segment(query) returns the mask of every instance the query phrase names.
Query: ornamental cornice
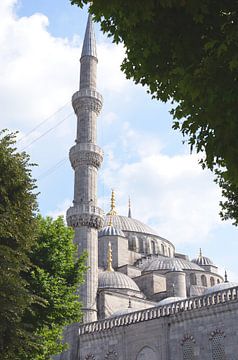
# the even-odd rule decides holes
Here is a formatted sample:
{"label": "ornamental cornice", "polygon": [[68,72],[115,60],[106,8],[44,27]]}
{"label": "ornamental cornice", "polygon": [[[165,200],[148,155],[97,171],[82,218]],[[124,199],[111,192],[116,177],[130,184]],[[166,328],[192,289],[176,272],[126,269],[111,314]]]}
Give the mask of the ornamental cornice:
{"label": "ornamental cornice", "polygon": [[104,214],[102,210],[98,207],[95,206],[82,204],[83,205],[76,205],[72,207],[69,208],[66,214],[67,225],[70,226],[74,228],[82,226],[85,226],[99,230],[103,227],[104,219]]}
{"label": "ornamental cornice", "polygon": [[98,116],[100,112],[102,107],[103,101],[102,97],[96,90],[90,89],[81,89],[74,94],[72,98],[72,105],[76,114],[77,114],[81,111],[94,111]]}
{"label": "ornamental cornice", "polygon": [[81,143],[79,143],[72,147],[70,150],[69,156],[71,164],[74,170],[77,166],[82,165],[91,165],[97,168],[97,170],[100,166],[103,160],[103,152],[100,147],[94,144],[86,143],[79,144]]}

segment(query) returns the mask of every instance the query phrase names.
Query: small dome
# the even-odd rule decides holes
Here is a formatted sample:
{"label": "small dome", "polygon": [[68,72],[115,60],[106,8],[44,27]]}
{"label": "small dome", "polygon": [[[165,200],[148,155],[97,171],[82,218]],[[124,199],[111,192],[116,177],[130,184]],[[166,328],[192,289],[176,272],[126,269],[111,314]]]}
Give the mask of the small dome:
{"label": "small dome", "polygon": [[192,262],[200,266],[209,265],[210,265],[214,266],[213,262],[207,257],[203,256],[202,253],[201,248],[200,251],[199,256],[195,259],[192,260]]}
{"label": "small dome", "polygon": [[213,293],[216,292],[228,289],[234,287],[238,286],[238,283],[232,282],[222,282],[224,283],[220,283],[213,286],[205,289],[204,294],[204,295],[208,295]]}
{"label": "small dome", "polygon": [[98,287],[101,289],[109,288],[120,289],[125,289],[140,292],[140,290],[136,283],[128,276],[127,275],[120,272],[114,271],[104,271],[99,274],[99,280]]}
{"label": "small dome", "polygon": [[168,297],[164,299],[159,302],[158,303],[159,306],[165,305],[175,302],[186,299],[182,297]]}
{"label": "small dome", "polygon": [[164,270],[168,270],[172,271],[177,269],[188,270],[196,270],[203,271],[205,270],[196,264],[187,260],[179,258],[170,258],[162,256],[157,256],[157,257],[147,261],[139,267],[146,271]]}
{"label": "small dome", "polygon": [[125,237],[124,233],[119,229],[116,228],[112,226],[107,226],[105,227],[99,231],[98,235],[99,237],[108,236],[118,236]]}

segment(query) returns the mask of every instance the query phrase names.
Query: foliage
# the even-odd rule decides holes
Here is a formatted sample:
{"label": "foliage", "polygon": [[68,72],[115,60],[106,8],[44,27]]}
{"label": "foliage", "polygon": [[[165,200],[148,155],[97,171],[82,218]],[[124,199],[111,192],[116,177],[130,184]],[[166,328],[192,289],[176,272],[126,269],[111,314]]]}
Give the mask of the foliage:
{"label": "foliage", "polygon": [[49,217],[45,218],[38,216],[37,221],[38,230],[37,241],[31,250],[30,255],[30,259],[33,265],[27,275],[27,280],[35,296],[44,299],[44,305],[37,303],[33,304],[31,311],[26,314],[26,318],[36,329],[35,333],[40,340],[40,347],[30,354],[22,355],[22,359],[43,360],[50,359],[50,355],[62,352],[66,347],[62,342],[62,334],[65,326],[81,320],[81,305],[76,292],[79,285],[83,280],[83,275],[86,270],[85,263],[85,255],[78,260],[76,254],[76,248],[73,242],[73,230],[65,225],[62,217],[59,217],[55,220]]}
{"label": "foliage", "polygon": [[14,147],[15,139],[15,135],[3,130],[0,134],[0,275],[0,351],[2,360],[8,359],[11,360],[19,350],[24,351],[32,348],[34,339],[31,334],[29,322],[22,320],[23,315],[27,309],[35,300],[32,292],[28,289],[26,280],[22,276],[22,272],[28,271],[30,264],[29,258],[27,254],[35,240],[35,219],[34,214],[37,209],[36,199],[36,195],[34,194],[35,184],[31,177],[31,166],[28,155],[24,153],[18,153]]}
{"label": "foliage", "polygon": [[94,14],[96,21],[100,22],[102,28],[116,43],[121,42],[125,45],[126,53],[122,68],[128,78],[133,78],[135,82],[148,86],[149,91],[153,96],[163,101],[172,101],[173,107],[174,128],[180,130],[192,149],[201,154],[201,164],[217,174],[217,181],[227,199],[222,205],[222,219],[232,219],[238,225],[237,211],[233,206],[237,207],[238,169],[237,161],[238,155],[238,144],[237,140],[238,132],[237,110],[238,76],[238,6],[237,1],[220,0],[214,1],[202,0],[198,1],[170,0],[127,1],[117,0],[112,1],[100,0],[71,0],[71,3],[79,5],[90,4],[90,12]]}
{"label": "foliage", "polygon": [[73,230],[65,226],[63,218],[59,217],[55,221],[49,217],[45,219],[36,215],[37,207],[34,181],[31,177],[31,165],[29,161],[29,156],[24,153],[18,153],[15,148],[15,135],[4,131],[0,133],[0,269],[1,273],[0,280],[0,348],[1,360],[45,360],[50,359],[50,355],[59,353],[66,347],[62,343],[63,327],[81,319],[81,305],[78,300],[77,289],[79,285],[83,280],[83,275],[86,269],[85,264],[85,255],[77,259],[76,248],[73,244]]}

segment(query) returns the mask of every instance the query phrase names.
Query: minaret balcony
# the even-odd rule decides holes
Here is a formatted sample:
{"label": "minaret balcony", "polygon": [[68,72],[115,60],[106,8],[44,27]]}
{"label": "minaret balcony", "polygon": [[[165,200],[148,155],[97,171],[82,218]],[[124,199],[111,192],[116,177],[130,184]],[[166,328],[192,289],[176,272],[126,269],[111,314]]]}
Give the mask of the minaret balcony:
{"label": "minaret balcony", "polygon": [[93,89],[87,88],[85,89],[81,89],[75,93],[72,97],[72,105],[76,114],[81,111],[94,111],[98,116],[100,112],[102,107],[103,102],[103,98],[101,94],[95,90]]}
{"label": "minaret balcony", "polygon": [[69,156],[73,169],[80,165],[91,165],[97,168],[97,170],[100,166],[103,160],[103,153],[102,149],[98,146],[94,144],[88,143],[77,143],[77,144],[73,146],[70,150]]}
{"label": "minaret balcony", "polygon": [[86,226],[94,228],[99,229],[103,226],[104,220],[104,214],[103,210],[96,206],[92,205],[85,204],[81,204],[79,205],[75,205],[71,207],[67,210],[66,217],[67,222],[68,226],[75,228],[75,227]]}

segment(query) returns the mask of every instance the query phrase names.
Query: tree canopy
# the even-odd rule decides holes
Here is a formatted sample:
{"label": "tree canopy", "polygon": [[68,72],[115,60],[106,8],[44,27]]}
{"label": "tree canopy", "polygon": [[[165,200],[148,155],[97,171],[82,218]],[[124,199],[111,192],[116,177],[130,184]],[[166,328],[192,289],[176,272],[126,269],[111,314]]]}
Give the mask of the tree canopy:
{"label": "tree canopy", "polygon": [[62,216],[55,220],[37,215],[36,187],[31,175],[31,167],[28,154],[16,152],[15,143],[15,135],[3,130],[0,134],[0,348],[1,360],[49,360],[51,355],[60,353],[67,347],[62,343],[63,328],[81,319],[81,306],[77,293],[78,286],[83,280],[83,275],[86,270],[85,261],[85,254],[78,260],[76,248],[73,242],[73,230],[65,225]]}
{"label": "tree canopy", "polygon": [[59,217],[55,220],[49,217],[43,218],[40,214],[37,218],[37,235],[35,244],[32,248],[29,255],[32,266],[26,275],[26,277],[29,287],[35,296],[43,301],[43,304],[34,303],[25,315],[28,322],[33,326],[36,338],[40,341],[40,346],[36,349],[35,353],[27,354],[21,359],[43,360],[50,359],[51,355],[61,353],[66,347],[62,341],[63,330],[65,326],[81,320],[81,305],[77,293],[78,286],[83,280],[83,275],[86,270],[85,261],[85,255],[78,259],[75,245],[73,243],[73,230],[65,225],[63,217]]}
{"label": "tree canopy", "polygon": [[112,37],[114,42],[124,44],[126,55],[121,67],[128,78],[132,78],[135,82],[147,86],[153,97],[163,101],[171,101],[173,105],[172,113],[174,120],[173,127],[180,130],[191,148],[201,154],[201,164],[216,173],[216,181],[220,186],[226,199],[222,204],[222,210],[221,214],[223,219],[232,219],[234,224],[238,224],[237,210],[238,188],[238,144],[237,140],[238,132],[237,109],[238,85],[238,2],[227,0],[210,1],[206,0],[196,1],[166,0],[130,1],[116,0],[112,1],[100,0],[71,0],[71,3],[81,6],[86,3],[90,5],[89,11],[93,14],[96,21],[100,22],[102,30]]}
{"label": "tree canopy", "polygon": [[14,147],[15,141],[14,135],[4,131],[0,133],[0,347],[1,359],[13,359],[15,355],[18,351],[29,351],[33,345],[33,339],[27,321],[23,321],[23,316],[25,312],[32,304],[36,300],[28,285],[27,281],[22,277],[22,273],[28,271],[30,264],[28,254],[35,241],[35,225],[36,227],[35,212],[37,210],[36,195],[34,194],[35,184],[31,177],[31,166],[29,162],[29,157],[24,153],[18,153]]}

